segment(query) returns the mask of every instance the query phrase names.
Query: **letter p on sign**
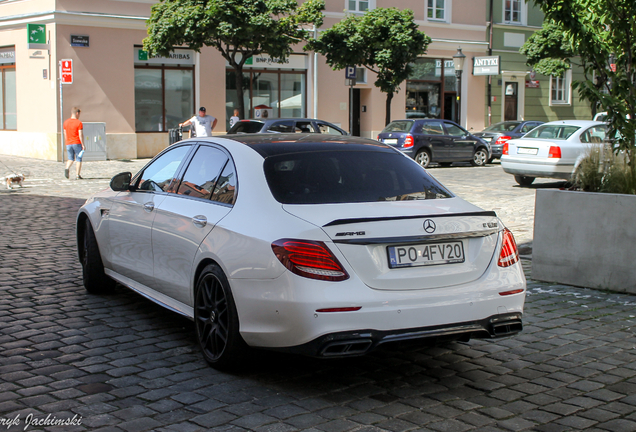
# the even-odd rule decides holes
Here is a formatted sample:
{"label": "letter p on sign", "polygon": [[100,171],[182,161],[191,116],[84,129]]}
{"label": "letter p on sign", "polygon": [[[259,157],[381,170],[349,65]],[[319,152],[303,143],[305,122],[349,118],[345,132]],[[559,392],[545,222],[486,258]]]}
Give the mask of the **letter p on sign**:
{"label": "letter p on sign", "polygon": [[64,59],[60,61],[60,67],[61,71],[60,72],[61,80],[62,84],[73,84],[73,59]]}

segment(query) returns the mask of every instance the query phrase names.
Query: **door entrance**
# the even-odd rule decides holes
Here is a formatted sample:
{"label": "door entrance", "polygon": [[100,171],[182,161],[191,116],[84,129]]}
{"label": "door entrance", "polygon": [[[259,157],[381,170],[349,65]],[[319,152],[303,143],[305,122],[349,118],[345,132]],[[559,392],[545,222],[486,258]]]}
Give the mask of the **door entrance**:
{"label": "door entrance", "polygon": [[444,92],[444,100],[443,107],[444,111],[443,116],[444,119],[453,121],[459,123],[457,117],[456,119],[457,113],[456,92]]}
{"label": "door entrance", "polygon": [[505,89],[504,112],[504,121],[512,121],[518,119],[518,82],[505,82]]}
{"label": "door entrance", "polygon": [[352,123],[350,126],[350,131],[352,136],[360,136],[360,89],[354,88],[352,94],[352,100],[350,100],[350,106],[352,107],[353,113]]}

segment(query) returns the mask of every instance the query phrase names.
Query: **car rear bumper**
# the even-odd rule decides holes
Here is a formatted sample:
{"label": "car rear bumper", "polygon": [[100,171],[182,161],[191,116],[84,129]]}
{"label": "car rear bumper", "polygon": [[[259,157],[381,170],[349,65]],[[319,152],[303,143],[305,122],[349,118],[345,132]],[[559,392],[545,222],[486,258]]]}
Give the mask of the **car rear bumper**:
{"label": "car rear bumper", "polygon": [[457,323],[437,326],[384,331],[370,329],[329,334],[320,337],[303,345],[275,349],[281,351],[295,353],[315,357],[339,357],[363,355],[383,344],[408,341],[417,341],[424,342],[428,341],[465,340],[472,338],[494,338],[510,336],[521,332],[523,328],[521,313],[495,315],[478,321]]}
{"label": "car rear bumper", "polygon": [[[512,331],[500,331],[493,319],[498,316],[515,316],[520,319],[525,301],[526,282],[520,262],[506,268],[498,267],[494,256],[491,264],[481,277],[469,283],[438,288],[403,290],[372,290],[352,273],[350,279],[339,282],[328,282],[303,278],[287,271],[280,278],[269,280],[231,279],[230,283],[239,315],[240,333],[248,345],[255,347],[288,350],[316,356],[340,355],[337,350],[343,349],[348,352],[351,348],[329,348],[338,345],[345,345],[354,340],[360,354],[381,344],[393,341],[467,335],[477,337],[493,337],[515,333],[521,330],[520,325],[510,323]],[[360,310],[340,312],[319,312],[322,308],[360,307]],[[515,290],[519,293],[507,295],[501,294]]]}
{"label": "car rear bumper", "polygon": [[517,158],[513,156],[505,155],[501,157],[501,165],[504,172],[514,175],[519,175],[531,177],[554,178],[568,180],[571,178],[574,166],[573,164],[563,163],[558,159],[553,159],[539,158],[535,159],[525,158]]}

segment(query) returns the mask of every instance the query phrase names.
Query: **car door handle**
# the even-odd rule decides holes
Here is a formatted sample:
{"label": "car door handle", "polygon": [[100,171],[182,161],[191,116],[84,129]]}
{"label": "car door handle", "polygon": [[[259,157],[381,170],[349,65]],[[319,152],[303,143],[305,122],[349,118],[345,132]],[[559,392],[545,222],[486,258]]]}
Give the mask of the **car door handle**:
{"label": "car door handle", "polygon": [[194,216],[192,219],[193,224],[198,227],[203,228],[207,223],[207,219],[205,216],[199,215],[198,216]]}
{"label": "car door handle", "polygon": [[143,205],[145,211],[149,213],[153,211],[154,209],[154,203],[152,202],[148,202]]}

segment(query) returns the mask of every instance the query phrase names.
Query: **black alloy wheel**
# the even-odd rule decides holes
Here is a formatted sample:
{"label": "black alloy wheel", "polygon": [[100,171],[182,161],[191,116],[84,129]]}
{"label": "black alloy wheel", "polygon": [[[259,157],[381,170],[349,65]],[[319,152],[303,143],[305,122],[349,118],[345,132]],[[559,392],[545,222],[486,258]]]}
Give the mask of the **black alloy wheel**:
{"label": "black alloy wheel", "polygon": [[83,285],[88,293],[95,294],[103,294],[112,291],[116,284],[116,282],[105,274],[103,264],[94,231],[91,223],[89,219],[85,217],[84,222],[81,243],[79,250],[80,261],[82,266]]}
{"label": "black alloy wheel", "polygon": [[246,346],[239,333],[239,325],[238,316],[226,276],[216,264],[210,264],[202,272],[197,285],[195,296],[194,315],[197,339],[205,360],[212,366],[219,369],[235,366]]}

